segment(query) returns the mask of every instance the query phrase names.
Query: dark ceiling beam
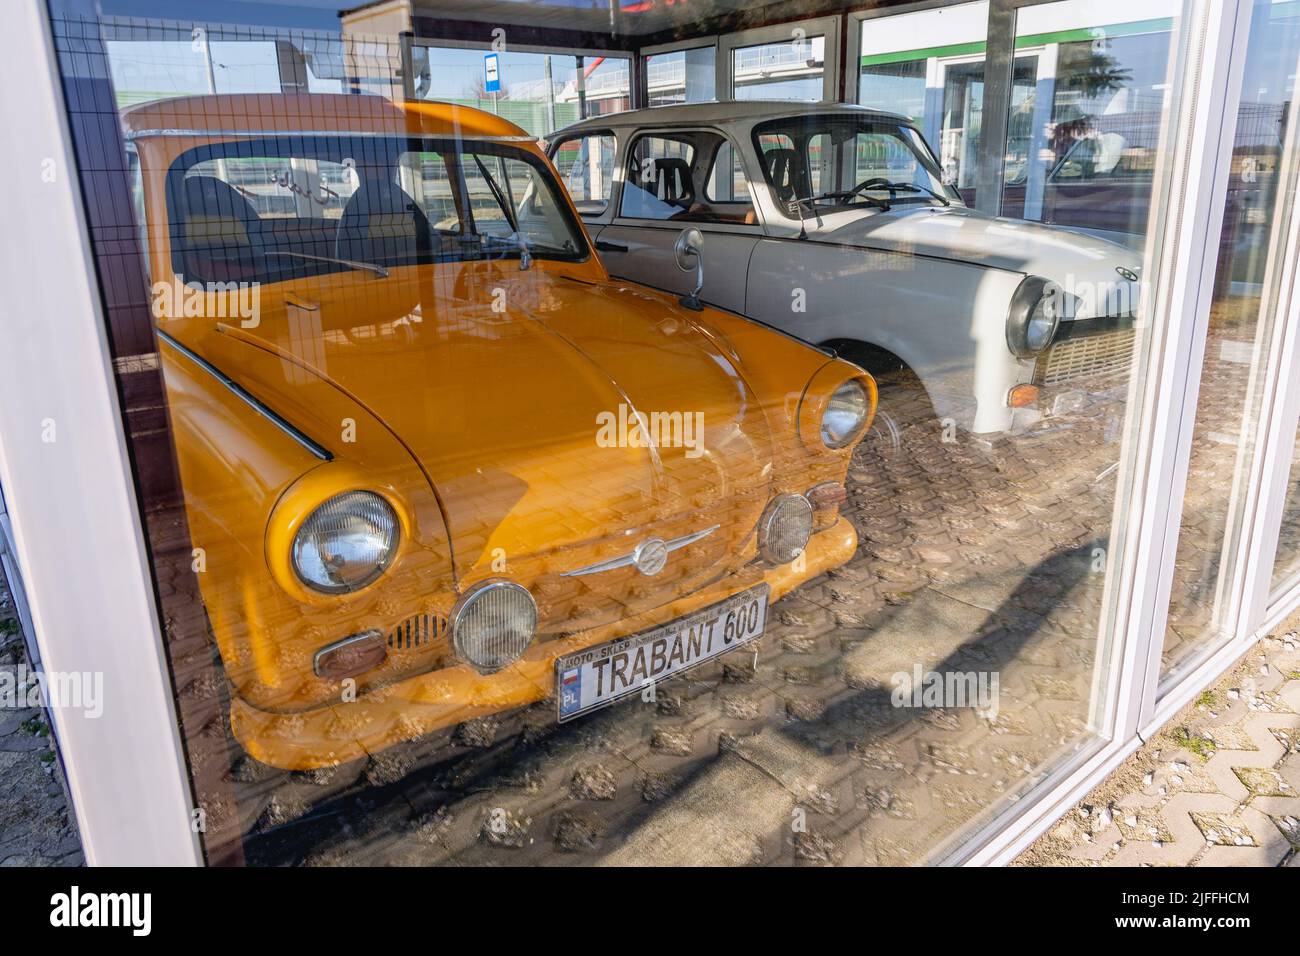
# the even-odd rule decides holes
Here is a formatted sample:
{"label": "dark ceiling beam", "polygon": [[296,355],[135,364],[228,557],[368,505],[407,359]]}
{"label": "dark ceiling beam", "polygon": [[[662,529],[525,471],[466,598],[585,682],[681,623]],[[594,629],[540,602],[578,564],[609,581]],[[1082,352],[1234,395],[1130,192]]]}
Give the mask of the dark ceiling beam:
{"label": "dark ceiling beam", "polygon": [[801,20],[900,5],[910,0],[867,0],[784,0],[776,3],[754,6],[636,37],[638,46],[651,46],[684,40],[699,36],[709,36],[725,34]]}
{"label": "dark ceiling beam", "polygon": [[[413,30],[417,39],[442,39],[489,43],[494,28],[507,27],[512,44],[580,49],[601,49],[634,52],[641,48],[699,37],[723,34],[810,18],[904,5],[912,0],[791,0],[780,0],[774,3],[737,10],[643,34],[621,32],[613,36],[606,31],[591,31],[532,26],[499,20],[490,22],[447,19],[428,14],[437,4],[423,3],[413,17]],[[636,21],[624,16],[622,25],[625,31]]]}
{"label": "dark ceiling beam", "polygon": [[503,27],[507,29],[511,45],[556,47],[570,49],[614,50],[632,52],[642,45],[638,38],[622,34],[611,36],[606,32],[597,32],[541,27],[497,21],[489,22],[445,19],[417,14],[412,19],[415,39],[444,39],[489,44],[492,39],[492,30]]}

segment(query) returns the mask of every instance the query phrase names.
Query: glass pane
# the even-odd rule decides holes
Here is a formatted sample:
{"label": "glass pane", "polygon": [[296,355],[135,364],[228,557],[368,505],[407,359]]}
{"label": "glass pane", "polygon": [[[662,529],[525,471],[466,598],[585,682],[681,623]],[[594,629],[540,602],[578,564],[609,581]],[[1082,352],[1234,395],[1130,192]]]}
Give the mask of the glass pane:
{"label": "glass pane", "polygon": [[[941,160],[945,183],[958,187],[965,202],[973,204],[978,173],[983,102],[984,56],[988,17],[987,2],[961,3],[925,11],[864,19],[861,31],[858,102],[865,106],[905,116],[912,120]],[[1023,98],[1026,65],[1018,62],[1015,95]],[[1032,94],[1032,69],[1028,80]]]}
{"label": "glass pane", "polygon": [[[664,128],[663,109],[605,119],[623,94],[625,59],[572,50],[500,53],[498,90],[487,90],[484,53],[419,36],[405,61],[401,36],[354,34],[347,22],[304,31],[258,21],[207,30],[215,82],[189,22],[151,17],[84,21],[81,0],[50,0],[86,205],[154,571],[183,737],[209,860],[263,864],[924,863],[945,859],[1102,740],[1113,701],[1112,613],[1137,447],[1129,389],[1146,383],[1149,338],[1142,311],[1140,252],[1089,234],[975,212],[943,175],[974,176],[982,124],[987,6],[969,3],[874,20],[860,90],[883,98],[894,80],[911,84],[904,118],[823,102],[823,38],[742,47],[729,64],[752,119],[714,116],[710,47],[648,57],[652,99],[693,103],[700,120]],[[1021,51],[1009,101],[1019,117],[1054,69],[1044,44]],[[675,248],[683,223],[698,223],[707,250],[698,310]],[[1035,121],[1009,130],[1010,176],[1029,175]],[[553,166],[531,136],[593,117],[554,143]],[[608,204],[623,215],[585,231],[577,213]],[[1063,30],[1092,30],[1092,4],[1077,2]],[[247,5],[231,16],[267,22],[286,5]],[[642,36],[598,33],[601,44],[635,50]],[[615,167],[613,128],[631,155]]]}
{"label": "glass pane", "polygon": [[1071,17],[1071,3],[1055,3],[1024,9],[1018,19],[1016,48],[1046,63],[1035,86],[1031,78],[1012,104],[1002,213],[1078,229],[1137,247],[1146,231],[1159,131],[1169,95],[1168,71],[1173,11],[1168,3],[1148,3],[1144,19],[1133,15],[1120,22],[1096,23],[1082,29]]}
{"label": "glass pane", "polygon": [[926,60],[895,62],[867,63],[864,55],[860,74],[858,102],[863,105],[899,113],[919,124],[924,123],[926,99]]}
{"label": "glass pane", "polygon": [[1218,248],[1218,267],[1195,423],[1187,493],[1178,545],[1170,622],[1164,645],[1162,680],[1166,687],[1233,634],[1233,609],[1229,586],[1238,567],[1237,556],[1245,516],[1246,477],[1258,448],[1262,381],[1277,317],[1275,258],[1280,249],[1278,236],[1295,208],[1295,170],[1283,168],[1283,148],[1295,119],[1292,104],[1297,60],[1300,55],[1300,21],[1294,5],[1259,1],[1254,6],[1241,102],[1238,108],[1225,220]]}
{"label": "glass pane", "polygon": [[544,136],[584,118],[624,110],[630,107],[630,60],[621,58],[507,51],[496,54],[499,90],[489,91],[483,50],[418,45],[413,47],[416,98],[472,106],[506,118],[533,134]]}
{"label": "glass pane", "polygon": [[601,134],[577,137],[562,141],[552,153],[551,158],[565,186],[582,216],[595,215],[604,211],[608,204],[613,186],[616,141],[613,134]]}
{"label": "glass pane", "polygon": [[[984,60],[971,62],[943,63],[943,117],[940,135],[940,156],[946,182],[956,186],[967,204],[975,204],[982,138],[985,76]],[[1023,114],[1023,105],[1032,98],[1035,89],[1037,62],[1034,56],[1017,56],[1014,69],[1011,104],[1012,120],[1009,130],[1008,153],[1005,176],[1009,179],[1019,174],[1023,164],[1024,137],[1021,126],[1014,120]]]}
{"label": "glass pane", "polygon": [[628,217],[663,220],[678,218],[689,210],[695,197],[692,170],[696,150],[690,143],[683,140],[647,136],[636,140],[629,153],[620,214]]}
{"label": "glass pane", "polygon": [[1275,593],[1292,584],[1300,574],[1300,435],[1297,436],[1286,501],[1284,507],[1279,541],[1273,574],[1273,589]]}
{"label": "glass pane", "polygon": [[645,56],[649,106],[653,106],[710,101],[716,99],[716,49],[713,45]]}
{"label": "glass pane", "polygon": [[819,35],[738,48],[733,51],[732,62],[733,94],[736,100],[765,99],[821,101],[824,97],[825,38]]}
{"label": "glass pane", "polygon": [[712,170],[708,176],[705,197],[709,202],[751,204],[748,186],[738,153],[726,142],[722,142],[718,147],[714,157]]}

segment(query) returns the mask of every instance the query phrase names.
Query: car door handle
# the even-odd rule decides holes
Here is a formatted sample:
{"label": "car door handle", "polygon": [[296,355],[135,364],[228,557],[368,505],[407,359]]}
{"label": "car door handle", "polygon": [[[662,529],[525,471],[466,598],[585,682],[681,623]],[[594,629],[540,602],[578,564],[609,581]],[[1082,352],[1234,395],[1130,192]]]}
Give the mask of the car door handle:
{"label": "car door handle", "polygon": [[612,242],[605,240],[597,240],[595,244],[597,251],[606,252],[610,252],[625,253],[629,251],[628,245]]}

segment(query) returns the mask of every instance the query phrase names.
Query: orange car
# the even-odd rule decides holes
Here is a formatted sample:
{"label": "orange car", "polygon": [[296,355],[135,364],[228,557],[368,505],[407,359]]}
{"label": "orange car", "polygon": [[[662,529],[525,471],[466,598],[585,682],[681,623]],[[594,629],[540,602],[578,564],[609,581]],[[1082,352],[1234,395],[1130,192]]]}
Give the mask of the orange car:
{"label": "orange car", "polygon": [[145,104],[124,113],[148,248],[159,348],[202,596],[232,691],[232,731],[254,759],[289,770],[330,766],[457,723],[554,697],[559,720],[573,718],[749,641],[762,632],[769,603],[854,554],[857,535],[839,512],[848,460],[875,412],[875,382],[858,368],[746,319],[609,278],[544,153],[520,128],[482,111],[439,104],[396,105],[375,96],[306,95],[193,97]]}

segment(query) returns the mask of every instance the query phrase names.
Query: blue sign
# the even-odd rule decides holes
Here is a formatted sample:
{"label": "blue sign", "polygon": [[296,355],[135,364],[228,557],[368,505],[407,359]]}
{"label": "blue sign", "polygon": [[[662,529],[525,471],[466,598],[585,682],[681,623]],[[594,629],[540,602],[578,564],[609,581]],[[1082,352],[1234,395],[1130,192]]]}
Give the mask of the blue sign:
{"label": "blue sign", "polygon": [[485,87],[485,91],[491,93],[499,92],[501,88],[499,69],[499,55],[495,53],[489,53],[484,55]]}

